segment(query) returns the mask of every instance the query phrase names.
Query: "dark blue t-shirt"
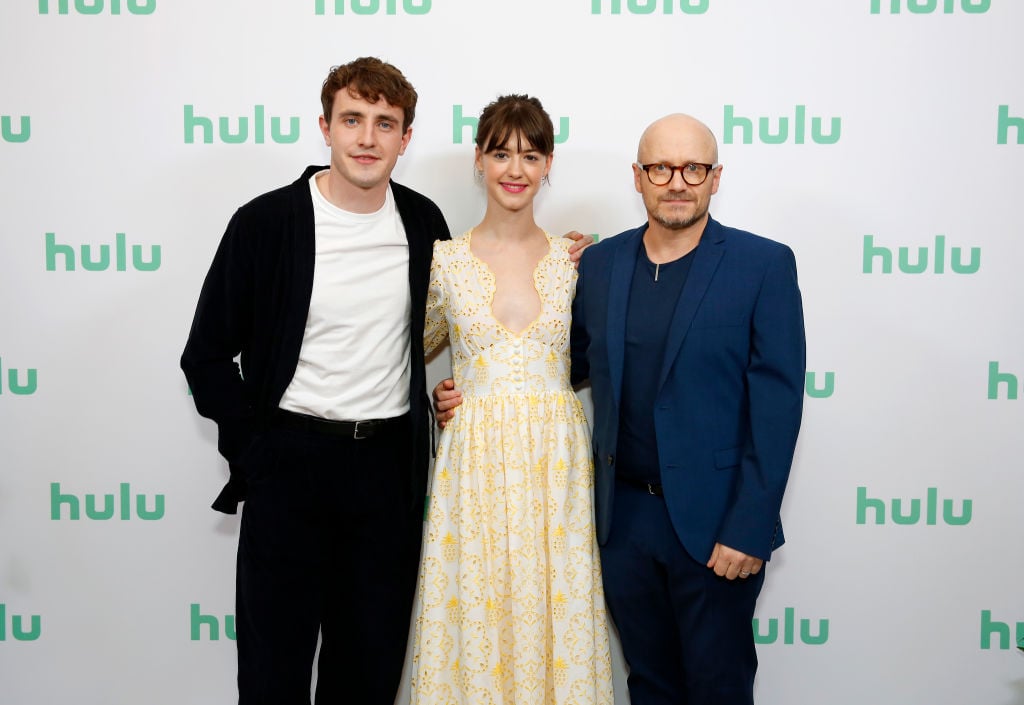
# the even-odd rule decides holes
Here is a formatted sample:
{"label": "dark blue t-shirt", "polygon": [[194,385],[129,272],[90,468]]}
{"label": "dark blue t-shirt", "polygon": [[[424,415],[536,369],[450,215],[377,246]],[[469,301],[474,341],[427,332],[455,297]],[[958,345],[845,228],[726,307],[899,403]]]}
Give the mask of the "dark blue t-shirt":
{"label": "dark blue t-shirt", "polygon": [[617,472],[621,477],[654,484],[661,483],[654,423],[654,408],[667,334],[684,284],[689,273],[696,249],[676,260],[658,265],[649,260],[642,242],[632,280],[626,322],[624,367],[617,458]]}

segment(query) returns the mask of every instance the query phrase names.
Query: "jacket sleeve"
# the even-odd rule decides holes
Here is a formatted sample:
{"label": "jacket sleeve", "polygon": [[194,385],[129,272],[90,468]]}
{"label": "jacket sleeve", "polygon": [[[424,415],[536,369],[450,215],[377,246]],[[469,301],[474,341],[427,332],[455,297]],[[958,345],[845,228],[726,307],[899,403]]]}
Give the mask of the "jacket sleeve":
{"label": "jacket sleeve", "polygon": [[572,315],[570,333],[570,376],[571,384],[577,385],[589,379],[589,364],[587,355],[589,346],[589,336],[587,332],[585,314],[583,305],[584,301],[583,289],[586,280],[585,267],[588,260],[586,249],[580,261],[572,306]]}
{"label": "jacket sleeve", "polygon": [[787,483],[801,421],[805,379],[805,338],[801,297],[797,282],[795,258],[790,248],[783,248],[768,266],[757,300],[752,319],[750,360],[746,372],[749,415],[749,430],[740,461],[739,483],[735,500],[730,507],[718,540],[721,544],[767,560],[779,542],[779,515],[784,491]]}
{"label": "jacket sleeve", "polygon": [[253,436],[253,410],[237,358],[246,347],[252,333],[254,271],[252,253],[247,250],[240,222],[240,215],[237,211],[228,225],[203,284],[189,336],[180,362],[191,390],[198,412],[218,424],[218,450],[229,462],[235,462],[251,444]]}

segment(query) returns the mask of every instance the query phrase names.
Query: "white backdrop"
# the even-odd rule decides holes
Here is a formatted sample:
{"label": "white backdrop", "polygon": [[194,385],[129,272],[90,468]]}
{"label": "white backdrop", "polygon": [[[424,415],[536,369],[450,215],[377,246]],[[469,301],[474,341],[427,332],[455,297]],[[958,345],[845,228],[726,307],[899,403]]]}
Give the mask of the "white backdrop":
{"label": "white backdrop", "polygon": [[[0,703],[221,704],[234,698],[233,577],[238,521],[207,508],[226,477],[212,423],[197,417],[177,364],[203,277],[227,220],[238,205],[328,158],[317,128],[319,88],[329,67],[369,53],[397,64],[421,92],[413,137],[394,177],[436,199],[456,232],[475,224],[485,201],[472,176],[471,117],[498,94],[515,90],[540,96],[560,131],[551,183],[539,202],[538,220],[554,233],[576,228],[605,237],[644,221],[629,169],[641,129],[663,113],[685,111],[704,119],[719,136],[725,170],[711,210],[717,219],[788,243],[797,253],[806,312],[809,375],[804,425],[783,513],[789,542],[771,562],[755,625],[761,645],[757,695],[761,704],[840,703],[1023,704],[1024,659],[1013,644],[1024,636],[1024,564],[1019,538],[1024,479],[1019,449],[1024,408],[1024,335],[1020,323],[1024,222],[1019,205],[1024,177],[1024,3],[1014,0],[524,0],[514,3],[478,0],[6,0],[0,8],[0,584]],[[617,702],[627,702],[621,659],[616,668]],[[443,358],[431,364],[431,382],[447,373]]]}

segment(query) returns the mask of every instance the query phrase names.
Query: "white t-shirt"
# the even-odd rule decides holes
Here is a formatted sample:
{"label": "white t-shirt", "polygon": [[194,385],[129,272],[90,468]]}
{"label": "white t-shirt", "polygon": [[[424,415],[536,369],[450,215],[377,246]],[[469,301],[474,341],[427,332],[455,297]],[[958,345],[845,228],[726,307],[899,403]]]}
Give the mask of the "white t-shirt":
{"label": "white t-shirt", "polygon": [[315,173],[309,181],[313,203],[315,227],[315,263],[312,296],[297,368],[279,404],[282,409],[334,420],[366,420],[400,416],[409,410],[411,296],[408,277],[409,253],[404,228],[389,187],[383,206],[376,213],[362,214],[347,212],[331,204],[319,191]]}

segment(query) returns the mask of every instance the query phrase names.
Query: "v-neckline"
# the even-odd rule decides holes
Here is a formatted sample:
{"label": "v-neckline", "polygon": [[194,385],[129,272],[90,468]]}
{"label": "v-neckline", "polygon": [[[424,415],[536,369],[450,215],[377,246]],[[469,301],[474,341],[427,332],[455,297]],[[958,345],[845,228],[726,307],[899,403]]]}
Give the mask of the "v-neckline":
{"label": "v-neckline", "polygon": [[540,305],[537,315],[519,333],[515,332],[496,316],[493,309],[493,303],[497,287],[497,277],[487,262],[473,252],[472,247],[473,228],[466,233],[467,241],[466,246],[470,257],[486,275],[490,282],[487,306],[489,315],[498,325],[502,330],[515,339],[521,339],[536,325],[543,315],[545,302],[537,280],[537,276],[542,264],[551,257],[553,246],[551,237],[546,231],[542,231],[547,241],[547,250],[543,256],[536,261],[531,274],[534,290]]}

